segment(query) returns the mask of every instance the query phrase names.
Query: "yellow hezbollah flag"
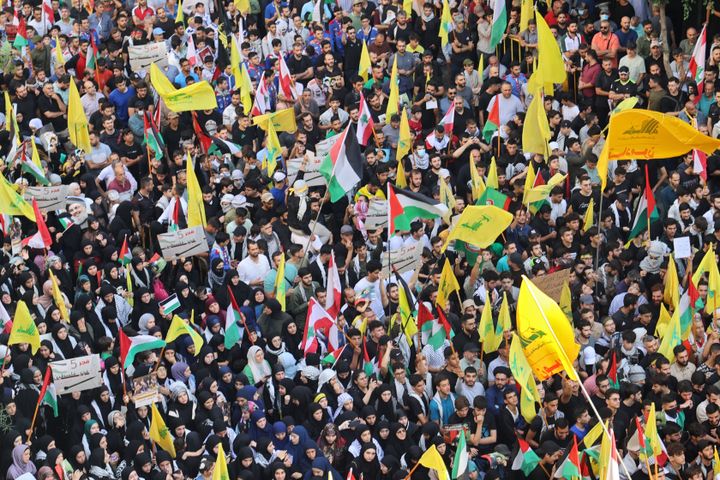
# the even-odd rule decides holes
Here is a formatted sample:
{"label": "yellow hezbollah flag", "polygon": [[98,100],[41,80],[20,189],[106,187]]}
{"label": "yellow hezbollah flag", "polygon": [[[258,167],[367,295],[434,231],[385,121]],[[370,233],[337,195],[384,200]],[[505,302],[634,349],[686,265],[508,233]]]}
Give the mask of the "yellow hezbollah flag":
{"label": "yellow hezbollah flag", "polygon": [[174,112],[181,112],[193,110],[211,110],[217,108],[217,100],[213,89],[207,81],[198,82],[180,89],[176,89],[154,62],[150,68],[150,76],[152,84],[155,89],[170,110]]}
{"label": "yellow hezbollah flag", "polygon": [[81,102],[80,96],[74,81],[70,81],[69,98],[67,111],[68,131],[71,141],[77,148],[82,149],[85,153],[89,153],[92,149],[90,144],[87,118]]}
{"label": "yellow hezbollah flag", "polygon": [[31,316],[28,308],[24,301],[20,300],[17,305],[8,343],[8,345],[13,345],[23,343],[27,343],[30,345],[32,354],[36,353],[40,345],[40,338],[38,330],[34,321]]}
{"label": "yellow hezbollah flag", "polygon": [[493,155],[490,165],[488,169],[486,185],[488,188],[492,188],[498,190],[499,188],[499,184],[497,168],[495,157]]}
{"label": "yellow hezbollah flag", "polygon": [[498,316],[498,324],[496,329],[501,336],[507,331],[512,331],[512,323],[510,315],[509,304],[507,297],[507,292],[503,292],[503,301],[502,301]]}
{"label": "yellow hezbollah flag", "polygon": [[509,354],[508,363],[516,383],[521,387],[520,398],[521,413],[528,423],[536,416],[536,409],[535,404],[541,400],[531,368],[523,351],[521,341],[517,334],[513,333]]}
{"label": "yellow hezbollah flag", "polygon": [[232,71],[233,76],[235,80],[236,88],[241,88],[243,82],[241,66],[241,59],[240,50],[237,44],[237,40],[235,35],[231,35],[230,56],[230,63]]}
{"label": "yellow hezbollah flag", "polygon": [[[399,315],[399,320],[409,346],[413,345],[412,339],[418,332],[417,326],[412,314],[413,313],[409,296],[413,295],[407,290],[405,282],[399,282],[398,287],[398,295],[399,293],[397,314]],[[392,318],[391,320],[390,330],[392,327]]]}
{"label": "yellow hezbollah flag", "polygon": [[411,17],[412,11],[412,0],[403,0],[403,9],[406,14],[408,19],[412,18]]}
{"label": "yellow hezbollah flag", "polygon": [[268,129],[269,121],[271,121],[274,127],[276,132],[294,132],[297,130],[297,126],[294,108],[290,106],[290,108],[280,110],[274,113],[268,113],[256,116],[253,119],[253,123],[258,126],[263,130],[267,131]]}
{"label": "yellow hezbollah flag", "polygon": [[682,343],[683,332],[680,315],[680,308],[676,308],[668,324],[664,326],[662,334],[662,339],[657,352],[659,353],[669,360],[674,359],[673,348]]}
{"label": "yellow hezbollah flag", "polygon": [[497,333],[493,320],[491,303],[489,298],[488,298],[483,308],[480,321],[478,328],[478,333],[483,343],[483,351],[486,353],[490,353],[496,351],[500,345],[503,339],[503,335]]}
{"label": "yellow hezbollah flag", "polygon": [[603,433],[603,425],[600,421],[593,426],[593,427],[586,435],[583,440],[585,448],[589,448],[593,446],[597,440]]}
{"label": "yellow hezbollah flag", "polygon": [[[647,418],[645,429],[645,436],[647,440],[647,447],[649,447],[652,459],[663,453],[663,447],[661,443],[657,428],[656,409],[653,401],[650,406],[650,411]],[[644,459],[647,454],[641,451],[639,456]]]}
{"label": "yellow hezbollah flag", "polygon": [[250,11],[250,4],[249,0],[234,0],[234,2],[237,8],[241,13],[245,13]]}
{"label": "yellow hezbollah flag", "polygon": [[68,323],[70,321],[66,305],[61,293],[59,287],[57,280],[51,269],[48,269],[49,274],[52,285],[52,295],[55,302],[57,306],[61,313],[62,320]]}
{"label": "yellow hezbollah flag", "polygon": [[281,146],[275,129],[273,123],[268,123],[268,132],[266,144],[267,155],[266,156],[262,163],[262,168],[267,170],[267,176],[271,178],[277,167],[278,159],[281,155]]}
{"label": "yellow hezbollah flag", "polygon": [[[405,157],[411,150],[412,144],[412,140],[406,108],[402,108],[399,130],[399,136],[396,157],[399,166],[401,158]],[[398,179],[399,175],[397,175]]]}
{"label": "yellow hezbollah flag", "polygon": [[275,296],[278,301],[281,305],[284,312],[286,308],[286,293],[285,270],[285,258],[284,254],[281,254],[280,261],[277,266],[276,275],[274,286]]}
{"label": "yellow hezbollah flag", "polygon": [[608,135],[597,165],[598,172],[604,189],[607,182],[608,162],[614,160],[631,159],[646,160],[672,158],[683,155],[693,149],[697,149],[709,154],[720,147],[720,140],[712,138],[699,132],[690,125],[677,118],[654,111],[638,109],[630,109],[611,116],[609,124]]}
{"label": "yellow hezbollah flag", "polygon": [[252,109],[253,102],[252,99],[251,94],[253,91],[251,80],[248,73],[246,65],[243,63],[241,67],[241,83],[235,86],[240,89],[241,101],[245,115],[249,115]]}
{"label": "yellow hezbollah flag", "polygon": [[485,190],[486,186],[482,178],[478,172],[474,161],[471,156],[469,160],[470,164],[471,181],[472,195],[473,201],[477,201],[481,197]]}
{"label": "yellow hezbollah flag", "polygon": [[534,285],[527,277],[523,276],[517,306],[517,331],[523,345],[523,349],[536,376],[542,381],[559,372],[565,371],[571,380],[579,381],[577,374],[573,366],[573,361],[577,358],[580,347],[574,340],[574,334],[572,326],[559,306],[553,300]]}
{"label": "yellow hezbollah flag", "polygon": [[459,292],[460,288],[459,284],[454,274],[451,266],[449,260],[445,258],[438,287],[438,293],[436,301],[437,304],[444,309],[451,293],[454,292]]}
{"label": "yellow hezbollah flag", "polygon": [[528,203],[532,203],[546,199],[554,187],[562,183],[565,179],[565,175],[558,173],[556,173],[548,182],[547,184],[531,188],[524,197],[524,201],[527,201]]}
{"label": "yellow hezbollah flag", "polygon": [[177,12],[176,16],[175,21],[178,22],[185,24],[184,17],[184,12],[182,6],[182,0],[179,0],[178,3]]}
{"label": "yellow hezbollah flag", "polygon": [[448,0],[443,0],[442,4],[442,8],[440,22],[440,28],[439,35],[441,39],[441,47],[445,47],[449,41],[449,33],[452,29],[453,23],[450,6]]}
{"label": "yellow hezbollah flag", "polygon": [[521,12],[520,17],[519,32],[521,33],[526,30],[527,30],[530,19],[534,16],[533,5],[533,0],[521,0]]}
{"label": "yellow hezbollah flag", "polygon": [[456,201],[453,193],[450,187],[441,175],[439,178],[439,189],[440,201],[448,207],[447,211],[443,218],[449,223],[449,221],[453,213],[454,209],[456,205]]}
{"label": "yellow hezbollah flag", "polygon": [[386,110],[386,121],[390,121],[391,115],[398,113],[399,97],[399,77],[397,63],[397,54],[394,57],[390,80],[390,90],[388,102]]}
{"label": "yellow hezbollah flag", "polygon": [[522,135],[523,150],[526,152],[543,154],[546,158],[549,154],[549,147],[548,143],[551,137],[548,121],[543,102],[543,96],[538,92],[536,92],[527,110]]}
{"label": "yellow hezbollah flag", "polygon": [[565,280],[561,292],[559,300],[559,305],[562,310],[570,321],[573,317],[572,304],[572,297],[568,282],[569,281]]}
{"label": "yellow hezbollah flag", "polygon": [[55,44],[56,45],[55,49],[56,65],[64,65],[65,63],[64,57],[62,53],[58,36],[54,36]]}
{"label": "yellow hezbollah flag", "polygon": [[528,88],[531,93],[538,95],[540,89],[545,88],[548,94],[552,94],[553,84],[562,84],[566,79],[565,64],[557,41],[545,20],[539,12],[535,12],[535,16],[537,28],[537,35],[538,66],[531,76],[528,82]]}
{"label": "yellow hezbollah flag", "polygon": [[655,334],[661,337],[664,335],[665,330],[670,323],[672,319],[664,303],[661,303],[660,306],[659,318],[656,325]]}
{"label": "yellow hezbollah flag", "polygon": [[360,59],[359,64],[359,71],[358,75],[362,77],[364,81],[367,81],[369,76],[369,72],[372,66],[371,60],[369,54],[366,42],[362,40],[362,47]]}
{"label": "yellow hezbollah flag", "polygon": [[205,210],[204,203],[202,197],[202,193],[189,152],[187,153],[187,187],[188,193],[187,224],[189,228],[197,226],[205,227],[206,223]]}
{"label": "yellow hezbollah flag", "polygon": [[664,280],[664,295],[663,299],[666,304],[672,306],[673,308],[677,308],[679,301],[679,282],[676,264],[673,256],[671,253],[668,260],[668,265]]}
{"label": "yellow hezbollah flag", "polygon": [[212,480],[231,480],[228,472],[227,462],[222,444],[223,443],[219,443],[216,463],[213,471]]}
{"label": "yellow hezbollah flag", "polygon": [[176,453],[173,442],[173,437],[170,433],[155,403],[151,403],[151,413],[152,413],[149,431],[149,435],[152,440],[165,451],[170,454],[172,458],[176,458]]}
{"label": "yellow hezbollah flag", "polygon": [[13,187],[0,172],[0,213],[17,216],[24,216],[33,221],[36,221],[36,219],[33,208]]}
{"label": "yellow hezbollah flag", "polygon": [[428,448],[418,461],[419,464],[427,468],[436,470],[438,473],[438,477],[444,479],[449,477],[445,464],[434,443],[430,448]]}
{"label": "yellow hezbollah flag", "polygon": [[531,189],[532,189],[534,184],[536,175],[534,169],[532,160],[528,164],[527,172],[524,184],[523,194],[523,198],[522,203],[525,204],[531,203],[527,201],[527,198]]}
{"label": "yellow hezbollah flag", "polygon": [[202,347],[204,342],[201,336],[181,318],[175,314],[172,321],[165,338],[166,343],[170,343],[180,336],[185,334],[190,335],[191,338],[195,347],[194,356],[199,355],[201,347]]}
{"label": "yellow hezbollah flag", "polygon": [[705,312],[711,314],[718,306],[717,298],[720,293],[720,273],[717,266],[716,257],[712,243],[710,243],[709,248],[704,256],[692,278],[694,285],[698,286],[704,273],[708,272],[708,295],[705,304]]}
{"label": "yellow hezbollah flag", "polygon": [[584,217],[584,221],[583,232],[587,232],[594,224],[594,218],[593,214],[594,212],[594,198],[591,198]]}
{"label": "yellow hezbollah flag", "polygon": [[513,214],[495,206],[487,205],[481,206],[467,206],[452,228],[443,247],[443,252],[447,247],[448,243],[452,240],[457,239],[484,249],[494,242],[497,238],[510,224],[514,218]]}

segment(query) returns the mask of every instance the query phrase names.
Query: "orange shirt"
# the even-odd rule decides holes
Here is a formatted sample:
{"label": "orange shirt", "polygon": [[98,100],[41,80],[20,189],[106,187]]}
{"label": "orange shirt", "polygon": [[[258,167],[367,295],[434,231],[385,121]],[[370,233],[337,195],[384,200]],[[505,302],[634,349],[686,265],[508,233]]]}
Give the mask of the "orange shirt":
{"label": "orange shirt", "polygon": [[[616,35],[611,33],[608,37],[604,37],[601,32],[597,32],[593,37],[591,44],[591,48],[597,52],[600,51],[607,50],[616,51],[616,56],[612,58],[613,64],[613,68],[617,68],[618,65],[617,50],[620,46],[619,40]],[[601,62],[604,57],[603,55],[599,55],[599,59]]]}

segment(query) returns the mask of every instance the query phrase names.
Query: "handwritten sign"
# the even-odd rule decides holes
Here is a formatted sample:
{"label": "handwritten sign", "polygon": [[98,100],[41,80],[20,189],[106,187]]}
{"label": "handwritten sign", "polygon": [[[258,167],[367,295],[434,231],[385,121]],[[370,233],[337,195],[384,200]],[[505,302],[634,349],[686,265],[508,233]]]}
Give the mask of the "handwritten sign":
{"label": "handwritten sign", "polygon": [[315,156],[322,161],[329,152],[332,147],[333,147],[340,137],[340,135],[335,135],[331,137],[323,140],[319,142],[315,145]]}
{"label": "handwritten sign", "polygon": [[563,269],[541,277],[538,277],[538,281],[534,282],[537,287],[556,302],[559,302],[561,293],[564,283],[568,280],[570,273],[570,269]]}
{"label": "handwritten sign", "polygon": [[168,65],[168,61],[167,48],[165,42],[157,42],[144,45],[132,46],[128,47],[129,58],[131,69],[136,72],[147,70],[152,63],[156,63],[161,69]]}
{"label": "handwritten sign", "polygon": [[165,260],[170,261],[185,257],[190,257],[199,254],[208,252],[209,249],[202,226],[194,227],[158,235],[159,244]]}
{"label": "handwritten sign", "polygon": [[86,356],[52,362],[50,364],[56,391],[58,395],[88,390],[100,387],[103,383],[101,375],[100,357],[96,354]]}
{"label": "handwritten sign", "polygon": [[370,198],[367,216],[364,225],[367,230],[374,230],[382,227],[386,227],[388,222],[388,212],[387,201],[375,198]]}
{"label": "handwritten sign", "polygon": [[423,247],[421,243],[417,243],[416,245],[402,248],[391,252],[383,252],[381,258],[383,270],[387,270],[389,267],[389,262],[391,262],[393,267],[401,274],[413,270],[416,266],[423,250]]}
{"label": "handwritten sign", "polygon": [[66,200],[68,193],[68,187],[64,185],[46,187],[40,186],[32,186],[27,188],[23,196],[28,202],[32,202],[33,198],[37,201],[39,209],[44,213],[52,211],[61,210],[65,210]]}
{"label": "handwritten sign", "polygon": [[[309,187],[323,187],[327,185],[327,183],[325,179],[319,171],[322,162],[322,158],[315,155],[311,152],[307,151],[308,160],[305,166],[305,173],[303,177],[304,180]],[[292,185],[296,179],[303,160],[302,158],[288,159],[287,162],[288,183]]]}

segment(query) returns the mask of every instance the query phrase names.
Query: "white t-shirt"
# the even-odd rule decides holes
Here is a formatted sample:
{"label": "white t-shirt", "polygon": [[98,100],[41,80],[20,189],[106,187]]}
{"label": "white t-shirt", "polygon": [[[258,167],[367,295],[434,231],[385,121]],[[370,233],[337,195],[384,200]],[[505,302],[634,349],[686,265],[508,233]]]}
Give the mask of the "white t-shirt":
{"label": "white t-shirt", "polygon": [[[380,280],[373,282],[368,281],[367,277],[364,277],[356,283],[354,289],[357,294],[369,299],[370,303],[370,307],[374,311],[378,318],[383,318],[385,315],[382,300]],[[367,295],[362,293],[367,290]]]}
{"label": "white t-shirt", "polygon": [[244,259],[238,264],[237,269],[241,280],[249,285],[253,282],[260,280],[261,282],[271,269],[268,259],[263,255],[258,255],[256,260],[249,256]]}

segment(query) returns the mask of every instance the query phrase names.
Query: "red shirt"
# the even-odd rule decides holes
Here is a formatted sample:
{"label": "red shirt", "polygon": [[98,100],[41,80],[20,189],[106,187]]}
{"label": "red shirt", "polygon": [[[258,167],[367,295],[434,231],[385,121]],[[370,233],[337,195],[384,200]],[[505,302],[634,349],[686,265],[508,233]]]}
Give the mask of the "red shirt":
{"label": "red shirt", "polygon": [[144,9],[140,6],[136,6],[132,11],[132,15],[142,21],[143,20],[147,17],[151,17],[154,16],[154,11],[153,9],[149,7],[145,7]]}

